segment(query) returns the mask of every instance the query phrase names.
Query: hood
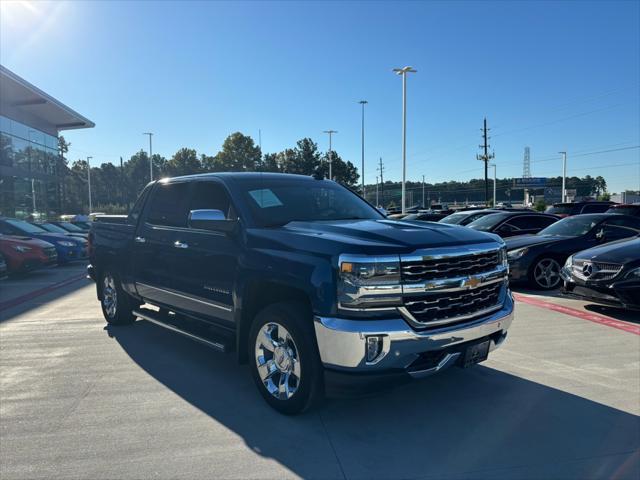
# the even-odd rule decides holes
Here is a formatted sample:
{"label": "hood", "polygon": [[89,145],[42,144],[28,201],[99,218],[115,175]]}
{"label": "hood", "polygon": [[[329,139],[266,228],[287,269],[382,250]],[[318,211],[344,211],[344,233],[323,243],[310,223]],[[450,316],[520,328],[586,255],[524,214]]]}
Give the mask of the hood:
{"label": "hood", "polygon": [[574,258],[579,259],[611,263],[625,264],[636,261],[640,261],[640,237],[635,237],[631,239],[624,239],[588,249],[575,254]]}
{"label": "hood", "polygon": [[508,250],[512,250],[524,247],[528,247],[536,245],[541,245],[547,243],[554,243],[563,241],[572,238],[570,237],[565,237],[549,235],[520,235],[506,238],[505,241]]}
{"label": "hood", "polygon": [[314,222],[294,221],[282,227],[270,229],[256,229],[251,232],[264,240],[271,240],[285,245],[290,248],[299,248],[314,252],[330,254],[347,253],[379,254],[408,253],[417,249],[483,243],[503,243],[496,235],[476,231],[462,226],[428,222],[397,221],[385,219],[378,220],[346,220]]}
{"label": "hood", "polygon": [[19,245],[40,248],[50,247],[53,246],[51,243],[36,238],[24,236],[0,235],[0,240],[1,242],[13,245]]}

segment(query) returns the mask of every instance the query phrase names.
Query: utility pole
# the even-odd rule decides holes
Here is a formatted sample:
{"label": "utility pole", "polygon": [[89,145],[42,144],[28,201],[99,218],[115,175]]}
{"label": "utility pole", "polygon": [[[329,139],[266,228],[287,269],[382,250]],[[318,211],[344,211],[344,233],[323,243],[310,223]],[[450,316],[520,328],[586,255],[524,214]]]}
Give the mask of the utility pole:
{"label": "utility pole", "polygon": [[561,193],[563,203],[567,201],[566,198],[566,152],[559,152],[563,157],[563,164],[562,185],[562,195]]}
{"label": "utility pole", "polygon": [[365,129],[365,105],[369,102],[365,100],[362,100],[358,102],[362,105],[361,128],[361,146],[362,164],[361,177],[362,181],[361,183],[362,197],[365,198],[365,177],[364,179],[365,171],[365,145],[364,147],[365,132],[364,127]]}
{"label": "utility pole", "polygon": [[384,168],[382,160],[380,156],[378,170],[380,173],[381,194],[382,203],[381,204],[384,209],[384,183],[383,176]]}
{"label": "utility pole", "polygon": [[496,168],[497,168],[495,163],[489,164],[493,169],[493,208],[497,207],[496,206]]}
{"label": "utility pole", "polygon": [[425,175],[422,175],[422,208],[425,208]]}
{"label": "utility pole", "polygon": [[87,158],[87,170],[88,190],[88,194],[89,212],[87,213],[91,214],[92,210],[92,201],[91,186],[90,165],[90,161],[93,157],[89,156]]}
{"label": "utility pole", "polygon": [[327,130],[323,132],[329,134],[329,179],[333,181],[332,172],[332,136],[334,133],[338,133],[337,131],[333,130]]}
{"label": "utility pole", "polygon": [[489,147],[488,140],[489,139],[488,135],[487,120],[485,116],[482,132],[483,130],[483,145],[480,145],[480,148],[483,148],[483,155],[477,155],[477,159],[484,162],[484,168],[485,190],[485,204],[487,207],[489,198],[488,187],[488,166],[489,160],[494,159],[494,154],[489,155],[488,151]]}
{"label": "utility pole", "polygon": [[150,132],[142,133],[149,136],[149,153],[150,173],[150,181],[153,181],[153,175],[152,154],[152,139],[153,133]]}
{"label": "utility pole", "polygon": [[379,191],[378,176],[376,176],[376,207],[380,205],[379,202]]}
{"label": "utility pole", "polygon": [[402,208],[401,212],[406,214],[406,77],[407,73],[415,73],[418,71],[409,66],[406,66],[402,68],[395,68],[392,70],[402,77],[403,83],[403,130],[402,153],[403,166],[402,175],[402,192],[401,196]]}
{"label": "utility pole", "polygon": [[33,178],[31,179],[32,207],[34,221],[36,218],[35,219],[36,208],[36,203],[35,184],[35,179]]}

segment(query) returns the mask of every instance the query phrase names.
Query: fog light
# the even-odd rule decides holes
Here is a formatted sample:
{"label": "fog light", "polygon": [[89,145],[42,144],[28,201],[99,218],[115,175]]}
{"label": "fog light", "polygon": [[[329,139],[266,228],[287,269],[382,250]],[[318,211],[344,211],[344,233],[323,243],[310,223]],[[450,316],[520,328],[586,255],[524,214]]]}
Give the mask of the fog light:
{"label": "fog light", "polygon": [[383,342],[382,337],[378,336],[367,336],[366,339],[366,358],[368,363],[375,361],[380,355],[382,351]]}

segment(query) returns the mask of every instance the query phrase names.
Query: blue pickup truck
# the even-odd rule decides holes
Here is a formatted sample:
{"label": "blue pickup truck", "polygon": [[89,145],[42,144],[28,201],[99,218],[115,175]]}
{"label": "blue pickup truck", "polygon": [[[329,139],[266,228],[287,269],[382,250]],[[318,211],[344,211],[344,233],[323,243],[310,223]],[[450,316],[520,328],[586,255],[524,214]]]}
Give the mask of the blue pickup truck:
{"label": "blue pickup truck", "polygon": [[356,194],[332,181],[299,175],[260,173],[214,173],[159,180],[146,186],[128,216],[101,216],[91,225],[89,274],[95,281],[105,320],[112,325],[130,324],[139,317],[222,351],[233,351],[241,363],[248,363],[258,389],[270,406],[283,413],[294,414],[310,408],[326,394],[351,394],[430,375],[453,365],[467,367],[482,361],[505,340],[513,315],[513,300],[508,287],[508,267],[504,242],[496,236],[453,225],[389,220]]}

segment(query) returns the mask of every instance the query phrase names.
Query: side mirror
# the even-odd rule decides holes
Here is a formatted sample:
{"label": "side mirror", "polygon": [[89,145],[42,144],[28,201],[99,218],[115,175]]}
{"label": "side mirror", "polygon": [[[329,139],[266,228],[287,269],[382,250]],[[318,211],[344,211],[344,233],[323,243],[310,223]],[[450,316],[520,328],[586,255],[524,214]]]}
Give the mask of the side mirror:
{"label": "side mirror", "polygon": [[236,228],[237,220],[227,219],[221,210],[213,209],[203,209],[201,210],[190,210],[188,223],[190,228],[230,233]]}

